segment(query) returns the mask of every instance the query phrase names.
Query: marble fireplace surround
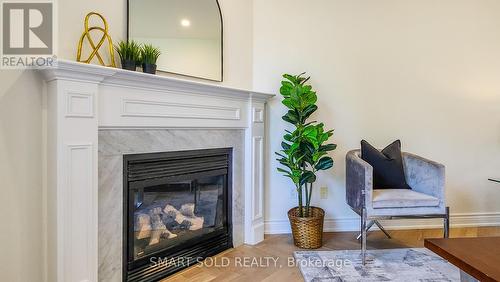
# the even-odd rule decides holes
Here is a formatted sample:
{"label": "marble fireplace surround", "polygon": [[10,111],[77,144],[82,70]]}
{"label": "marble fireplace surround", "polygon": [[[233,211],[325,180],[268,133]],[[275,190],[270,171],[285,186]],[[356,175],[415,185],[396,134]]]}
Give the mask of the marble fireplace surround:
{"label": "marble fireplace surround", "polygon": [[99,264],[98,281],[109,282],[122,282],[122,230],[123,209],[122,204],[123,198],[123,154],[158,152],[216,148],[233,148],[232,213],[233,246],[244,244],[244,203],[243,160],[245,156],[244,151],[244,131],[237,129],[152,129],[143,129],[139,130],[99,130],[99,144],[98,161],[99,169],[98,216],[98,230]]}
{"label": "marble fireplace surround", "polygon": [[47,238],[51,238],[47,244],[48,262],[48,280],[58,282],[74,281],[78,282],[121,281],[121,238],[122,164],[121,159],[123,154],[209,148],[233,147],[233,229],[235,246],[242,243],[255,244],[263,240],[264,142],[265,104],[273,95],[196,82],[67,61],[59,60],[56,68],[41,70],[46,85],[47,107]]}

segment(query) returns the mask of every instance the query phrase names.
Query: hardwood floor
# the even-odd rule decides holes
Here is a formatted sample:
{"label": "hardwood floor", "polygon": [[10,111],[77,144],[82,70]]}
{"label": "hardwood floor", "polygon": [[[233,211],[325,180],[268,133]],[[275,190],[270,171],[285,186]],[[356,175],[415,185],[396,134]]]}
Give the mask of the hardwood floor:
{"label": "hardwood floor", "polygon": [[[197,265],[180,272],[161,282],[171,282],[192,281],[196,282],[215,281],[270,281],[275,282],[284,281],[288,282],[297,281],[302,281],[302,277],[297,267],[288,265],[289,258],[293,258],[293,252],[299,249],[294,246],[290,235],[267,235],[264,241],[254,246],[243,245],[227,251],[207,260],[205,265]],[[388,231],[393,239],[387,239],[381,231],[369,232],[368,241],[368,249],[379,249],[413,247],[423,247],[424,238],[442,237],[442,229],[424,229],[422,230],[398,230]],[[319,250],[334,250],[359,249],[359,244],[355,237],[355,232],[341,232],[337,233],[324,233],[324,246]],[[451,229],[450,237],[471,237],[500,236],[500,227],[489,227],[477,228],[457,228]]]}

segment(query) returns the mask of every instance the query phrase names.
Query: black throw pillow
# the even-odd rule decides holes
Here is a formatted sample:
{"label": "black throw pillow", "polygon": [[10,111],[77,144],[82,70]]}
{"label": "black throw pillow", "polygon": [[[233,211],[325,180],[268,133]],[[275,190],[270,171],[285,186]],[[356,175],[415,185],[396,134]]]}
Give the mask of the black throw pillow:
{"label": "black throw pillow", "polygon": [[367,141],[363,140],[361,142],[361,158],[373,167],[373,189],[412,189],[406,182],[403,165],[403,162],[401,150],[401,144],[400,140],[396,140],[381,151],[378,150],[371,145]]}

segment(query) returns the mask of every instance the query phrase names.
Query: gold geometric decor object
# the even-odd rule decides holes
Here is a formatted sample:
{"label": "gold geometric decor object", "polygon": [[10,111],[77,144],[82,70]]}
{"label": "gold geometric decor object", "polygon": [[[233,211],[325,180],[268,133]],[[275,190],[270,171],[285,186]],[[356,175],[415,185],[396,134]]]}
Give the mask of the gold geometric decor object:
{"label": "gold geometric decor object", "polygon": [[[108,66],[112,67],[116,67],[115,63],[113,45],[112,40],[108,32],[108,26],[107,22],[103,16],[95,12],[91,12],[86,15],[84,25],[85,30],[81,36],[78,44],[77,57],[77,61],[89,64],[95,56],[98,60],[102,66],[107,66],[106,65],[99,51],[107,39],[108,46],[109,56],[111,62]],[[86,60],[81,58],[82,54],[83,43],[86,38],[92,50],[92,51]],[[93,26],[89,28],[89,20],[92,16],[96,16],[101,19],[104,27],[97,26]],[[102,32],[101,38],[97,44],[92,40],[91,33],[95,33],[97,32]]]}

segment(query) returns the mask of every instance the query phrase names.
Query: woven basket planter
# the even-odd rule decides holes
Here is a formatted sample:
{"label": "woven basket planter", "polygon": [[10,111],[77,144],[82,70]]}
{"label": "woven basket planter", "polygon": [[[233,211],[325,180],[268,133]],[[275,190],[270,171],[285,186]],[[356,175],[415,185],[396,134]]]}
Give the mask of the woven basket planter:
{"label": "woven basket planter", "polygon": [[324,220],[324,210],[320,208],[316,207],[310,207],[311,217],[299,217],[299,208],[295,207],[288,211],[288,216],[290,221],[294,243],[298,247],[306,249],[313,249],[320,248],[322,245],[323,226]]}

